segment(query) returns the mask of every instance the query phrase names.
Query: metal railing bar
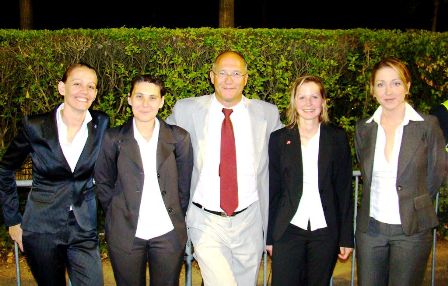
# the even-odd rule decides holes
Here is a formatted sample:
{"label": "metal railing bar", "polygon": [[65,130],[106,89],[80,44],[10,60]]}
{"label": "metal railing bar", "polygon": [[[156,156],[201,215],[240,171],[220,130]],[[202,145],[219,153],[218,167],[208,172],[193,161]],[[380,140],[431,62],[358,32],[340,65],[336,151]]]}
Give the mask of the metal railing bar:
{"label": "metal railing bar", "polygon": [[14,252],[15,256],[16,272],[16,278],[17,286],[20,286],[21,284],[20,264],[19,260],[19,256],[18,245],[16,241],[14,241]]}

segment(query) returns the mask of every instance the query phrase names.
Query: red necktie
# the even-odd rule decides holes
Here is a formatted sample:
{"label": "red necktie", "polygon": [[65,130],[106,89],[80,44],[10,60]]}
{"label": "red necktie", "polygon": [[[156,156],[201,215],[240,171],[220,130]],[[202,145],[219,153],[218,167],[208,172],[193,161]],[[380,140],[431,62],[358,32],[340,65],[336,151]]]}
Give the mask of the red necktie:
{"label": "red necktie", "polygon": [[222,124],[221,135],[220,169],[220,206],[230,217],[236,209],[238,205],[238,194],[237,175],[236,154],[235,141],[232,123],[230,119],[230,115],[234,110],[223,108],[222,110],[225,116]]}

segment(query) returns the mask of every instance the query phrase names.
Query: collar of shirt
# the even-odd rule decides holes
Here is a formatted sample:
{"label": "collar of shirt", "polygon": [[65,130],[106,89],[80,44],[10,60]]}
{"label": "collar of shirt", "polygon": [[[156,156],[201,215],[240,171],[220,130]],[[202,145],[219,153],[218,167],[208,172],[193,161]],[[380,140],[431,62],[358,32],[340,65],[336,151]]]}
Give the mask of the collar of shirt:
{"label": "collar of shirt", "polygon": [[134,137],[138,144],[139,145],[157,144],[160,126],[159,120],[156,117],[155,119],[155,123],[153,132],[151,137],[149,141],[145,139],[138,129],[135,122],[135,119],[133,119],[133,123]]}
{"label": "collar of shirt", "polygon": [[[224,116],[222,112],[222,108],[228,108],[224,106],[216,99],[216,96],[214,92],[211,96],[211,108],[213,111],[217,111]],[[243,94],[242,99],[242,100],[234,106],[228,109],[233,109],[234,112],[231,116],[235,113],[238,113],[245,108],[247,108],[248,99],[247,101],[247,99]]]}
{"label": "collar of shirt", "polygon": [[[409,121],[424,121],[424,119],[413,109],[411,105],[406,102],[405,105],[405,115],[403,119],[402,126],[408,125]],[[382,108],[383,107],[379,106],[373,115],[373,116],[369,118],[366,122],[366,123],[370,123],[374,121],[378,124],[380,124],[381,116],[382,112]]]}
{"label": "collar of shirt", "polygon": [[72,172],[74,172],[78,161],[84,148],[86,142],[88,138],[88,134],[87,123],[92,120],[91,116],[88,111],[80,128],[70,143],[67,138],[68,129],[66,125],[63,121],[61,112],[64,108],[64,104],[61,104],[58,108],[56,114],[58,137],[59,144],[62,150],[64,156]]}
{"label": "collar of shirt", "polygon": [[[57,125],[59,136],[59,140],[64,144],[68,144],[67,139],[67,127],[63,121],[61,112],[64,108],[64,103],[63,103],[57,108],[56,117]],[[92,119],[90,112],[87,110],[84,120],[80,129],[86,128],[87,125]]]}

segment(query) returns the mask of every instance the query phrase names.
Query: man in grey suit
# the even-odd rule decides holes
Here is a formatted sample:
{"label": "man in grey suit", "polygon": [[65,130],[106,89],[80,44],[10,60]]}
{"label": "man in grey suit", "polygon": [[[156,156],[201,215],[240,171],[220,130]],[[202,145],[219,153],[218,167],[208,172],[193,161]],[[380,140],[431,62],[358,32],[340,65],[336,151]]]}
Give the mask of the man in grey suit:
{"label": "man in grey suit", "polygon": [[[256,285],[259,266],[265,243],[264,234],[266,233],[268,213],[268,160],[267,147],[270,133],[282,127],[277,107],[260,100],[246,98],[242,93],[248,79],[247,64],[241,53],[233,51],[224,51],[217,56],[209,75],[215,91],[212,95],[182,99],[175,104],[172,114],[168,118],[166,122],[179,125],[190,133],[194,152],[194,165],[192,178],[190,202],[186,218],[189,237],[193,243],[195,257],[199,264],[205,285],[226,285]],[[224,118],[229,119],[224,114],[226,109],[231,109],[230,116],[236,150],[237,203],[236,209],[229,212],[224,210],[221,204],[222,200],[220,179],[222,175],[221,148],[221,128]]]}

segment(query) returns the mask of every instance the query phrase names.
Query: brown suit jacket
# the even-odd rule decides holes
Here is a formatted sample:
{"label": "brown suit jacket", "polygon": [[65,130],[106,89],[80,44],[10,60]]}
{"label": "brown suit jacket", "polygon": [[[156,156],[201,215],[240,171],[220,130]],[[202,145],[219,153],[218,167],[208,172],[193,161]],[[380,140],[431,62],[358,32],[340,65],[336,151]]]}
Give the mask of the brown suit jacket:
{"label": "brown suit jacket", "polygon": [[[144,180],[142,160],[137,142],[134,138],[132,119],[124,125],[110,129],[106,133],[95,168],[95,179],[97,196],[106,214],[105,224],[106,234],[106,239],[110,247],[116,247],[129,252],[132,247],[136,231]],[[167,124],[159,118],[160,128],[157,148],[156,163],[158,180],[163,200],[181,245],[185,245],[187,238],[185,220],[185,215],[189,201],[191,176],[193,164],[193,153],[189,134],[183,129],[177,126]]]}

